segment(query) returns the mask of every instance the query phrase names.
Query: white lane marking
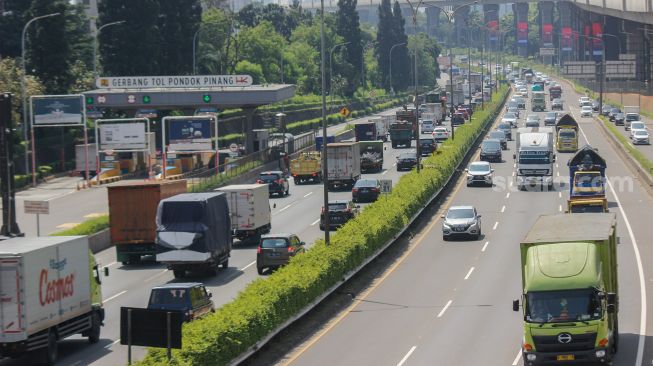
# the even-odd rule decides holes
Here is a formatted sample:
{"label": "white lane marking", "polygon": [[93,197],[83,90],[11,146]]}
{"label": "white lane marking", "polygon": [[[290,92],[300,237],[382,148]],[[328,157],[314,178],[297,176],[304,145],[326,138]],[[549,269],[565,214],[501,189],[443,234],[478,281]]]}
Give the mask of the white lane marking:
{"label": "white lane marking", "polygon": [[128,291],[126,290],[124,290],[102,301],[105,303],[106,303],[122,295]]}
{"label": "white lane marking", "polygon": [[396,161],[394,164],[393,162],[393,167],[397,165]]}
{"label": "white lane marking", "polygon": [[164,270],[146,279],[145,282],[149,282],[159,277],[164,274],[169,270],[167,269]]}
{"label": "white lane marking", "polygon": [[519,362],[522,356],[522,350],[520,349],[517,355],[512,364],[512,366],[516,366]]}
{"label": "white lane marking", "polygon": [[313,194],[315,192],[310,191],[312,192],[310,192],[303,196],[305,198]]}
{"label": "white lane marking", "polygon": [[402,366],[405,362],[411,355],[415,350],[418,347],[416,346],[412,346],[410,350],[408,352],[397,365],[398,366]]}
{"label": "white lane marking", "polygon": [[385,175],[388,171],[389,170],[386,170],[382,172],[381,175]]}
{"label": "white lane marking", "polygon": [[557,173],[556,171],[558,178],[560,175],[559,170]]}
{"label": "white lane marking", "polygon": [[467,274],[464,278],[464,280],[467,280],[471,275],[474,270],[474,267],[471,267]]}
{"label": "white lane marking", "polygon": [[311,226],[314,226],[316,224],[321,220],[319,219],[318,219],[312,223],[311,222]]}
{"label": "white lane marking", "polygon": [[510,193],[509,191],[506,195],[506,198],[509,198],[510,197]]}
{"label": "white lane marking", "polygon": [[117,264],[118,262],[115,261],[110,263],[106,265],[104,266],[106,267],[110,267]]}
{"label": "white lane marking", "polygon": [[559,211],[562,212],[562,205],[559,205]]}
{"label": "white lane marking", "polygon": [[482,252],[484,252],[489,244],[489,240],[488,242],[487,240],[482,248]]}
{"label": "white lane marking", "polygon": [[563,197],[562,196],[561,192],[558,192],[558,193],[559,198]]}
{"label": "white lane marking", "polygon": [[[516,172],[513,171],[512,174],[513,178],[516,174]],[[511,183],[512,183],[512,182],[511,181]]]}
{"label": "white lane marking", "polygon": [[119,343],[121,339],[118,339],[114,341],[110,344],[104,347],[106,349],[108,349],[115,345]]}
{"label": "white lane marking", "polygon": [[[640,332],[638,342],[636,361],[635,365],[641,365],[643,361],[643,356],[646,333],[647,309],[646,291],[644,273],[640,252],[628,218],[620,202],[620,200],[609,179],[606,179],[611,192],[613,195],[626,225],[633,247],[638,269],[638,274],[640,285],[640,299],[641,303],[640,308]],[[578,126],[586,142],[589,146],[589,141],[583,129]]]}
{"label": "white lane marking", "polygon": [[452,300],[449,300],[444,307],[437,316],[437,318],[443,317],[442,316],[451,304],[452,302]]}
{"label": "white lane marking", "polygon": [[506,207],[507,206],[503,205],[501,211],[501,213],[504,213]]}
{"label": "white lane marking", "polygon": [[248,268],[257,263],[255,262],[257,261],[254,261],[244,267],[240,269],[242,270],[240,271],[244,271]]}
{"label": "white lane marking", "polygon": [[495,231],[498,226],[499,222],[498,221],[496,222],[495,223],[493,227],[493,231],[494,229]]}
{"label": "white lane marking", "polygon": [[291,207],[292,205],[293,204],[289,204],[279,210],[278,212],[282,212]]}

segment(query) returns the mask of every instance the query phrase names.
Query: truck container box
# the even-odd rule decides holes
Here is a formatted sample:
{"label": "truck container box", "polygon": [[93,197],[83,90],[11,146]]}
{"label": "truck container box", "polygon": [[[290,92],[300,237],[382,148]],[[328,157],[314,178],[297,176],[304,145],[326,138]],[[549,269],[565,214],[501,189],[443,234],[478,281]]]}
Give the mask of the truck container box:
{"label": "truck container box", "polygon": [[328,181],[332,184],[339,185],[352,185],[359,179],[361,174],[360,159],[360,147],[359,143],[353,142],[343,142],[339,143],[327,144]]}
{"label": "truck container box", "polygon": [[231,220],[231,227],[234,232],[256,230],[264,230],[268,233],[271,223],[271,218],[268,187],[268,184],[241,184],[237,185],[229,185],[215,190],[226,194]]}

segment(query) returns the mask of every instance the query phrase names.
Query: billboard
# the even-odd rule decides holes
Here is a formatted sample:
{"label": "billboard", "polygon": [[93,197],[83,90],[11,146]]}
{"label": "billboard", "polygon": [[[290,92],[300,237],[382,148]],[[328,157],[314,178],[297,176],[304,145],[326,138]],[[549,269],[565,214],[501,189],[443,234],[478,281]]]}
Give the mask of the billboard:
{"label": "billboard", "polygon": [[111,123],[99,124],[100,150],[143,150],[147,148],[146,139],[146,129],[145,122],[135,122],[133,123]]}
{"label": "billboard", "polygon": [[520,45],[527,45],[528,43],[528,23],[522,21],[517,23],[517,43]]}
{"label": "billboard", "polygon": [[568,51],[566,52],[572,51],[572,31],[571,27],[563,27],[561,30],[561,41],[560,39],[561,44],[560,46],[562,51]]}
{"label": "billboard", "polygon": [[62,95],[60,96],[35,96],[31,97],[31,104],[32,122],[34,126],[61,125],[83,125],[84,100],[82,95]]}
{"label": "billboard", "polygon": [[598,57],[602,56],[603,52],[602,31],[602,23],[598,22],[594,22],[592,25],[592,36],[596,38],[591,38],[592,50],[594,56]]}
{"label": "billboard", "polygon": [[492,42],[497,42],[499,38],[498,36],[499,34],[498,28],[499,30],[499,25],[497,20],[492,20],[487,23],[487,27],[489,32],[489,40]]}
{"label": "billboard", "polygon": [[214,119],[200,118],[194,119],[190,118],[188,119],[179,119],[169,120],[169,151],[209,151],[213,149],[212,144],[213,131]]}
{"label": "billboard", "polygon": [[543,24],[542,27],[542,33],[541,37],[542,41],[542,45],[546,47],[550,47],[553,46],[553,25],[551,24]]}

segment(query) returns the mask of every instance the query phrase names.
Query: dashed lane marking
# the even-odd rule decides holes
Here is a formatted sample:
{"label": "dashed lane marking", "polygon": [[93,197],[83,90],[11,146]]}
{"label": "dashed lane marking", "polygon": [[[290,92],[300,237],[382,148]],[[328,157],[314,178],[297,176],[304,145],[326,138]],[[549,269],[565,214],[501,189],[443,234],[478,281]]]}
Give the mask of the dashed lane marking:
{"label": "dashed lane marking", "polygon": [[488,246],[489,245],[489,241],[486,241],[484,245],[485,246],[483,246],[481,251],[484,252]]}
{"label": "dashed lane marking", "polygon": [[452,302],[452,300],[449,300],[444,307],[437,316],[437,318],[439,318],[443,316],[443,315],[451,304]]}
{"label": "dashed lane marking", "polygon": [[467,280],[471,275],[474,270],[474,266],[473,268],[472,266],[464,278],[464,280]]}

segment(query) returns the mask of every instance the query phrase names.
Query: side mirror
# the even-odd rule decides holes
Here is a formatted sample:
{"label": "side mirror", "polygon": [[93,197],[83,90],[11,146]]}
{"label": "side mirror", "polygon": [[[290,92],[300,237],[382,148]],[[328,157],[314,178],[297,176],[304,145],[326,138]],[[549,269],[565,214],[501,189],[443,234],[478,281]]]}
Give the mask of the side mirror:
{"label": "side mirror", "polygon": [[615,313],[616,307],[614,304],[608,304],[606,309],[608,313],[613,314],[611,313]]}
{"label": "side mirror", "polygon": [[445,217],[445,215],[441,215],[441,218],[444,219]]}
{"label": "side mirror", "polygon": [[493,169],[491,169],[491,173],[492,173],[496,170]]}
{"label": "side mirror", "polygon": [[305,244],[306,243],[302,241],[298,244],[301,246],[304,246]]}
{"label": "side mirror", "polygon": [[483,216],[480,214],[478,214],[477,217],[480,218]]}
{"label": "side mirror", "polygon": [[519,300],[513,300],[512,304],[512,308],[515,312],[519,311]]}
{"label": "side mirror", "polygon": [[466,168],[466,169],[463,170],[466,172],[470,171]]}
{"label": "side mirror", "polygon": [[109,276],[109,267],[107,266],[108,267],[104,267],[104,276],[107,277]]}
{"label": "side mirror", "polygon": [[354,206],[359,209],[362,207],[359,205]]}
{"label": "side mirror", "polygon": [[513,154],[513,159],[516,159],[516,154]]}
{"label": "side mirror", "polygon": [[616,293],[607,293],[607,295],[606,297],[608,305],[616,305],[617,300],[617,296]]}

